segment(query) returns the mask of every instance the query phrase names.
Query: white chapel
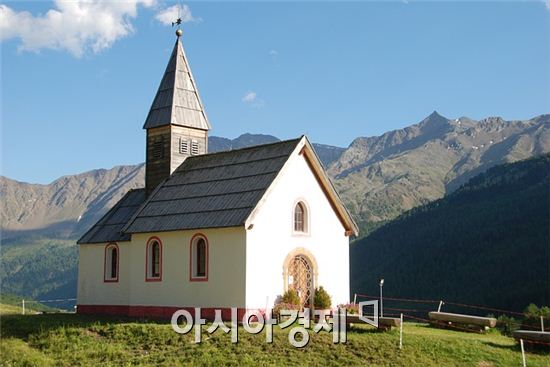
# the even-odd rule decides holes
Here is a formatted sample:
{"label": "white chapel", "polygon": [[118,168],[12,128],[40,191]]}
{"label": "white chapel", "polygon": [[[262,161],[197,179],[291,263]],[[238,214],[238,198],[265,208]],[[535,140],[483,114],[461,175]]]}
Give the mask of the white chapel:
{"label": "white chapel", "polygon": [[202,307],[202,317],[213,319],[215,309],[221,309],[225,319],[230,314],[230,307],[237,307],[241,316],[248,310],[270,310],[287,289],[296,289],[304,306],[311,305],[314,289],[321,286],[332,296],[333,306],[349,302],[349,237],[357,234],[357,226],[341,201],[307,137],[223,152],[208,153],[208,133],[211,128],[181,42],[181,30],[143,127],[146,131],[146,179],[144,188],[130,191],[79,239],[79,258],[77,312],[83,314],[109,314],[142,317],[170,318],[175,310]]}

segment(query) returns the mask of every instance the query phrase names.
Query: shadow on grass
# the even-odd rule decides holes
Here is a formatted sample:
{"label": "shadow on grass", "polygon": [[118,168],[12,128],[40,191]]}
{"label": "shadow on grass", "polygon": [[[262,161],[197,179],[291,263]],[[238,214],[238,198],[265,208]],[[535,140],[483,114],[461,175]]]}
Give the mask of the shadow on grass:
{"label": "shadow on grass", "polygon": [[32,334],[68,327],[79,327],[88,328],[94,325],[129,323],[152,323],[159,324],[166,323],[166,321],[137,319],[113,316],[101,316],[68,314],[53,314],[28,315],[6,315],[1,317],[1,335],[3,338],[8,337],[13,337],[25,340]]}
{"label": "shadow on grass", "polygon": [[[532,344],[525,342],[524,347],[526,352],[543,356],[550,356],[550,346],[537,344]],[[518,341],[512,345],[504,345],[488,341],[483,344],[485,344],[491,347],[496,348],[503,350],[507,350],[517,352],[522,352]]]}
{"label": "shadow on grass", "polygon": [[355,325],[353,326],[349,326],[348,324],[347,328],[347,332],[349,333],[360,334],[381,334],[385,332],[373,327],[359,326]]}
{"label": "shadow on grass", "polygon": [[520,351],[518,345],[504,345],[490,341],[483,341],[482,343],[490,347],[499,349],[503,350],[516,351]]}

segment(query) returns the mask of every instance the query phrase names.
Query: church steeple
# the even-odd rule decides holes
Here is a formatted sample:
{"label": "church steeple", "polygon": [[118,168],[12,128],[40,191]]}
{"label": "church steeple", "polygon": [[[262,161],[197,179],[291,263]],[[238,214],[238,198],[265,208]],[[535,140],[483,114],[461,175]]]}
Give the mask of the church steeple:
{"label": "church steeple", "polygon": [[143,127],[147,132],[146,169],[146,190],[148,194],[154,190],[158,184],[168,177],[188,156],[208,153],[208,131],[211,127],[203,106],[180,39],[182,32],[179,28],[176,32],[177,39],[159,87]]}

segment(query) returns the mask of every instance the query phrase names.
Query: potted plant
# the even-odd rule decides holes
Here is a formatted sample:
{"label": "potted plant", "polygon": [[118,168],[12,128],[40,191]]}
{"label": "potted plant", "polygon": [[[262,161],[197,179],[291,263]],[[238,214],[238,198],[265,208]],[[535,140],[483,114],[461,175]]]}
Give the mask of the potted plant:
{"label": "potted plant", "polygon": [[278,303],[274,307],[272,311],[274,317],[280,320],[281,315],[281,311],[285,310],[295,310],[299,311],[301,307],[300,304],[300,299],[297,292],[293,289],[289,289],[289,290],[285,292]]}
{"label": "potted plant", "polygon": [[331,314],[331,305],[332,303],[330,295],[327,292],[321,285],[320,287],[315,289],[314,298],[314,308],[319,314],[320,312],[320,317],[325,317]]}

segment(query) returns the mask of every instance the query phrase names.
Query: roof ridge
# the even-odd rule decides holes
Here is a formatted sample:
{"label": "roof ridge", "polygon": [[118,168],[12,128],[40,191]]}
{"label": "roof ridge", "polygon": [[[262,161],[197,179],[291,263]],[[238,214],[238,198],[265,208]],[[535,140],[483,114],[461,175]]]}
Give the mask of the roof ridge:
{"label": "roof ridge", "polygon": [[[280,154],[280,155],[264,158],[256,159],[252,159],[247,161],[230,163],[220,164],[209,166],[203,167],[187,168],[186,167],[185,172],[196,171],[194,170],[212,169],[216,168],[223,167],[233,166],[259,162],[276,159],[278,158],[282,158],[288,156],[285,154]],[[180,174],[183,172],[176,169],[177,170],[173,172],[173,176],[175,174]]]}
{"label": "roof ridge", "polygon": [[304,135],[303,135],[298,138],[289,139],[285,140],[281,140],[276,142],[261,144],[234,149],[227,150],[209,153],[189,157],[185,160],[200,158],[200,157],[218,155],[222,154],[226,154],[234,152],[238,152],[251,149],[263,147],[280,144],[287,143],[294,141],[300,141]]}

